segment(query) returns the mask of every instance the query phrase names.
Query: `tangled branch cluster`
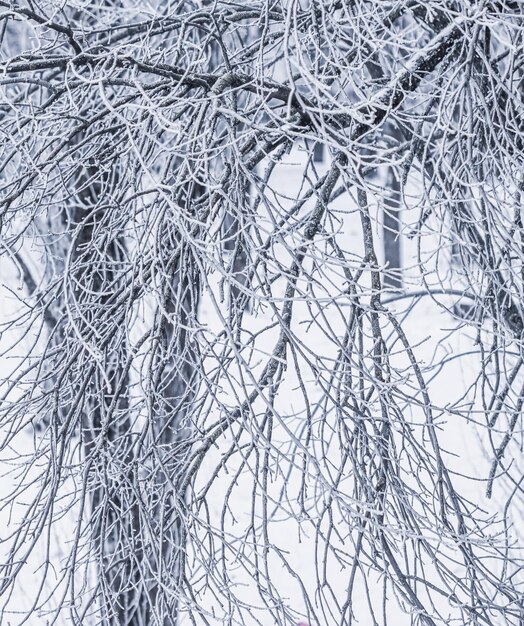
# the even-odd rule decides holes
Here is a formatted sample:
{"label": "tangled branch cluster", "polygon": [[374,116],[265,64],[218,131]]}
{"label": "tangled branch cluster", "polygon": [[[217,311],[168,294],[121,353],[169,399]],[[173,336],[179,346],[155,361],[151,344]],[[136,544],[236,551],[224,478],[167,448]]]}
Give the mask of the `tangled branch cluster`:
{"label": "tangled branch cluster", "polygon": [[[283,1],[169,0],[149,5],[133,0],[105,0],[101,3],[0,0],[0,213],[5,281],[14,289],[22,281],[15,313],[2,323],[2,351],[17,358],[4,374],[0,412],[3,458],[14,486],[2,495],[2,515],[13,514],[0,542],[1,621],[117,625],[224,624],[385,624],[522,624],[522,550],[510,519],[522,493],[518,436],[524,391],[522,375],[523,227],[521,213],[523,134],[522,2],[338,0]],[[443,440],[447,417],[469,428],[480,425],[491,469],[477,475],[489,494],[504,493],[492,512],[471,501]],[[383,262],[376,227],[381,208],[402,207],[406,240],[414,251],[403,291],[391,290],[393,270]],[[410,335],[423,297],[447,313],[452,339],[436,335],[434,351],[424,357]],[[475,348],[478,375],[459,398],[432,396],[432,378]],[[477,344],[445,359],[440,348],[468,329]],[[18,597],[21,579],[32,580],[23,609]],[[314,163],[314,146],[322,145],[327,162]],[[17,451],[32,432],[30,451]]]}

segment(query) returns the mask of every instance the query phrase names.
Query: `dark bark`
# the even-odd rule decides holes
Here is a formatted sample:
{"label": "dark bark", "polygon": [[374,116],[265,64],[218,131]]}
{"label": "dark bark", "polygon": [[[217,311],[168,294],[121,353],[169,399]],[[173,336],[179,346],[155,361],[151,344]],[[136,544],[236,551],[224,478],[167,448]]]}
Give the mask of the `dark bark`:
{"label": "dark bark", "polygon": [[401,258],[400,221],[401,195],[400,182],[394,168],[390,166],[388,170],[386,187],[383,200],[383,228],[384,256],[386,265],[386,269],[383,276],[383,283],[385,287],[395,289],[401,288],[402,284],[402,269]]}
{"label": "dark bark", "polygon": [[70,218],[76,235],[70,243],[73,273],[72,280],[77,287],[73,292],[74,311],[83,322],[79,331],[87,335],[92,328],[98,330],[97,348],[101,354],[100,363],[96,365],[86,387],[84,406],[81,418],[81,434],[85,457],[89,464],[91,541],[97,564],[102,598],[102,612],[104,623],[113,626],[140,623],[133,620],[136,609],[140,604],[140,574],[134,565],[143,555],[143,546],[139,545],[140,531],[139,505],[134,491],[132,422],[129,403],[129,375],[127,369],[129,354],[126,331],[123,324],[109,332],[104,327],[108,301],[122,281],[125,259],[125,249],[122,235],[114,231],[112,240],[106,241],[109,228],[99,229],[114,209],[112,197],[119,187],[118,159],[113,159],[111,167],[105,169],[102,164],[80,165],[75,182],[76,192]]}

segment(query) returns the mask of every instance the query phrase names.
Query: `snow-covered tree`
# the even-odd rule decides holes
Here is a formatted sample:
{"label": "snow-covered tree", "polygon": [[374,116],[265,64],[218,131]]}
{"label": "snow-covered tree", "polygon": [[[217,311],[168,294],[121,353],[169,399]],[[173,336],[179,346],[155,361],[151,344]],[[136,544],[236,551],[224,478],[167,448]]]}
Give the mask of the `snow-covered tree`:
{"label": "snow-covered tree", "polygon": [[521,218],[524,56],[522,3],[427,0],[251,0],[242,4],[225,0],[0,1],[0,214],[3,285],[1,451],[6,486],[0,493],[0,591],[2,623],[66,623],[108,626],[358,624],[521,624],[523,619],[523,539],[513,524],[522,510],[522,461],[524,230]]}

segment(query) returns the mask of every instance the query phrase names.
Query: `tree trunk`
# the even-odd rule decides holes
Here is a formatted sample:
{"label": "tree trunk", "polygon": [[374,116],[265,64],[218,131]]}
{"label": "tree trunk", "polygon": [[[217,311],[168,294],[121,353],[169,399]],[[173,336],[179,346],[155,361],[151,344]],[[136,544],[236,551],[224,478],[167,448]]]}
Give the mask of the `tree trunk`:
{"label": "tree trunk", "polygon": [[384,253],[386,268],[383,278],[384,287],[395,289],[401,288],[402,284],[401,248],[400,241],[400,219],[401,195],[400,182],[394,168],[390,166],[388,168],[386,188],[383,200],[383,231]]}
{"label": "tree trunk", "polygon": [[102,614],[104,623],[112,626],[133,624],[133,616],[140,601],[140,581],[133,563],[144,551],[140,543],[139,520],[139,507],[134,490],[132,417],[130,413],[127,332],[123,321],[109,333],[104,331],[104,319],[109,315],[108,302],[122,281],[125,258],[124,242],[120,232],[99,228],[115,209],[113,197],[118,194],[118,168],[114,167],[104,173],[104,167],[94,164],[80,167],[75,183],[77,189],[71,214],[76,235],[70,243],[70,265],[73,270],[71,280],[75,287],[70,295],[69,307],[77,318],[80,334],[88,335],[91,329],[97,329],[96,353],[90,360],[91,374],[86,386],[80,433],[89,470],[88,476],[91,549],[95,555],[102,598]]}

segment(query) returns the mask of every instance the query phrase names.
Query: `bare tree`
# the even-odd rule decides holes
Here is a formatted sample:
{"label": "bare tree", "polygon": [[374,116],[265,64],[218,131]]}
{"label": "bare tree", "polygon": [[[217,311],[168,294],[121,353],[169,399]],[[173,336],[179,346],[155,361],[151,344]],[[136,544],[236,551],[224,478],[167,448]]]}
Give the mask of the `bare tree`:
{"label": "bare tree", "polygon": [[[5,293],[16,293],[15,313],[3,321],[2,351],[15,359],[4,369],[0,410],[3,461],[13,486],[0,494],[7,525],[0,552],[2,621],[116,625],[227,624],[426,624],[522,624],[523,544],[514,523],[522,507],[523,298],[522,153],[522,10],[519,2],[390,2],[338,0],[233,3],[167,0],[155,7],[128,0],[100,3],[0,2],[1,124],[0,207]],[[475,433],[486,454],[471,466],[455,434]],[[445,331],[432,328],[430,339],[418,336],[426,315],[434,323],[443,314]],[[31,581],[24,602],[19,594],[22,580]],[[463,301],[470,303],[466,320],[460,316]],[[485,487],[482,502],[472,484]]]}

